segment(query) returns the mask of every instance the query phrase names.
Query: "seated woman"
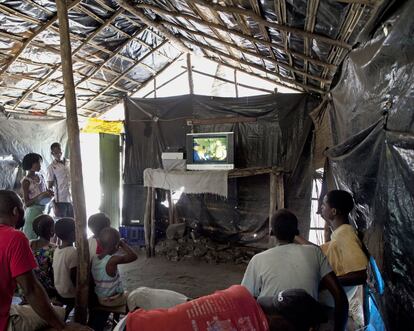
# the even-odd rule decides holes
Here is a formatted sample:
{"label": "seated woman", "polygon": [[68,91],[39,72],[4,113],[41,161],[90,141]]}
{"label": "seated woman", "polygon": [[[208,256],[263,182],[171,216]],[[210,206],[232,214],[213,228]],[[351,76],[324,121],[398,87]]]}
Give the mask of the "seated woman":
{"label": "seated woman", "polygon": [[45,289],[49,297],[53,298],[58,295],[54,286],[53,267],[53,257],[56,246],[49,241],[54,235],[54,223],[53,218],[48,215],[39,215],[33,222],[33,230],[38,236],[38,238],[30,241],[30,246],[37,262],[38,266],[34,271],[37,278]]}

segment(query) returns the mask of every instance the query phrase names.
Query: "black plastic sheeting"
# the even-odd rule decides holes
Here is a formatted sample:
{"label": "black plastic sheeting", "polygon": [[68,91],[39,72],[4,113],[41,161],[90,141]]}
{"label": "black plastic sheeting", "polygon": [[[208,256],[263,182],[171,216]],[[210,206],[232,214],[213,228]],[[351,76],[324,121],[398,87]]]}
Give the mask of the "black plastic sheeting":
{"label": "black plastic sheeting", "polygon": [[64,148],[67,144],[66,120],[40,120],[8,119],[4,116],[0,118],[0,189],[12,189],[19,191],[21,178],[24,176],[24,172],[20,166],[23,158],[26,154],[32,152],[40,154],[43,159],[42,170],[44,174],[48,164],[52,161],[52,157],[50,153],[50,145],[55,142],[59,142]]}
{"label": "black plastic sheeting", "polygon": [[414,311],[414,257],[413,253],[414,227],[414,87],[413,79],[414,67],[414,22],[411,17],[414,10],[414,1],[407,1],[387,19],[369,42],[351,52],[349,58],[344,62],[343,73],[336,88],[332,92],[332,100],[328,106],[333,140],[336,146],[326,151],[329,158],[329,171],[333,176],[337,187],[353,192],[358,207],[353,219],[359,228],[365,232],[364,239],[370,252],[379,264],[386,285],[385,294],[377,299],[389,330],[408,330],[413,321]]}
{"label": "black plastic sheeting", "polygon": [[[277,94],[277,95],[242,98],[220,98],[194,95],[155,99],[137,99],[127,98],[125,102],[126,124],[126,152],[124,180],[124,198],[123,223],[128,224],[133,220],[143,220],[146,194],[146,190],[143,186],[143,169],[148,168],[161,168],[160,156],[163,151],[184,151],[186,134],[192,129],[186,124],[186,119],[196,118],[201,119],[243,116],[256,118],[257,122],[230,124],[200,125],[194,127],[194,132],[215,132],[232,131],[235,135],[235,164],[236,168],[280,166],[287,172],[285,180],[285,195],[286,207],[293,209],[300,219],[300,231],[305,235],[309,232],[309,227],[312,175],[312,121],[308,115],[318,104],[320,100],[309,95],[299,94]],[[229,180],[229,193],[228,200],[209,195],[182,195],[176,206],[178,217],[185,220],[190,225],[220,241],[229,241],[247,243],[255,242],[264,238],[267,232],[267,220],[269,207],[269,175],[258,176]],[[164,193],[158,190],[157,197],[157,218],[161,225],[168,216],[166,208],[159,203],[165,199]]]}

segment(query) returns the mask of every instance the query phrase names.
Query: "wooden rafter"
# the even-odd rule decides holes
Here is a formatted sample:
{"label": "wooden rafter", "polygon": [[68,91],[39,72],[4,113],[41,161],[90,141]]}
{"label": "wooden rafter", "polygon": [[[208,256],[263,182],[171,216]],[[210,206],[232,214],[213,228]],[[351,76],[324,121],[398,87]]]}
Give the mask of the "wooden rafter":
{"label": "wooden rafter", "polygon": [[167,29],[159,23],[152,20],[147,17],[143,12],[136,8],[134,3],[128,0],[116,0],[117,3],[126,10],[130,12],[139,18],[143,21],[143,23],[156,29],[179,48],[182,52],[191,52],[191,50],[178,38]]}
{"label": "wooden rafter", "polygon": [[[193,10],[196,15],[198,14],[203,20],[206,19],[206,14],[202,12],[204,11],[199,10],[197,6],[193,3],[189,2],[187,2],[188,6]],[[211,28],[211,31],[220,39],[224,37],[224,38],[227,36],[222,36],[217,29],[213,28]],[[229,47],[228,49],[229,53],[233,55],[232,51]],[[219,17],[215,16],[215,19],[217,20],[221,19]],[[207,53],[203,50],[204,55],[207,56]],[[194,26],[195,25],[190,22],[189,23],[195,28]]]}
{"label": "wooden rafter", "polygon": [[[316,22],[316,17],[318,9],[319,4],[319,0],[308,0],[307,5],[307,12],[305,22],[305,30],[311,32],[314,30]],[[311,42],[308,38],[304,38],[304,49],[305,55],[309,56],[311,53]],[[304,61],[304,68],[305,72],[308,72],[308,61]],[[307,77],[304,78],[304,83],[307,84]]]}
{"label": "wooden rafter", "polygon": [[[278,23],[282,25],[286,25],[287,23],[287,18],[286,5],[285,0],[274,0],[274,2],[275,12],[277,17]],[[285,49],[289,49],[289,42],[288,33],[285,31],[281,31],[281,38]],[[288,61],[291,66],[293,66],[293,58],[290,53],[289,55],[287,52]],[[292,72],[293,79],[296,79],[295,74]],[[307,55],[306,52],[305,55]]]}
{"label": "wooden rafter", "polygon": [[[349,9],[348,13],[345,19],[342,24],[338,37],[339,38],[345,41],[349,40],[364,11],[364,5],[358,4],[352,4]],[[345,56],[349,51],[348,50],[345,54],[343,49],[339,49],[336,47],[332,47],[328,56],[328,61],[339,64]],[[326,77],[328,73],[325,69],[322,74],[323,77]],[[321,83],[321,87],[325,89],[324,83]]]}
{"label": "wooden rafter", "polygon": [[[85,39],[83,43],[76,48],[72,53],[72,56],[76,55],[81,49],[87,45],[89,41],[93,39],[96,36],[110,24],[113,22],[118,15],[122,13],[123,9],[120,9],[114,13],[105,23],[98,28]],[[33,87],[28,90],[16,104],[15,107],[18,107],[20,104],[22,102],[35,90],[45,83],[61,68],[61,64],[59,64],[56,68],[52,70],[37,84]]]}
{"label": "wooden rafter", "polygon": [[[304,76],[305,77],[309,77],[316,80],[327,82],[326,80],[320,77],[309,74],[293,67],[276,59],[272,59],[257,53],[241,47],[235,44],[230,43],[219,39],[211,35],[208,35],[202,32],[194,31],[181,26],[179,26],[169,22],[163,22],[164,25],[167,25],[186,32],[190,34],[201,36],[201,37],[213,40],[217,43],[224,45],[227,47],[236,49],[241,52],[260,59],[265,59],[269,62],[273,63],[275,66],[279,66],[296,73]],[[186,38],[182,37],[184,41],[184,39],[189,42],[194,43],[194,42]]]}
{"label": "wooden rafter", "polygon": [[[261,9],[260,5],[258,0],[250,0],[250,3],[252,7],[254,12],[258,15],[262,16]],[[271,42],[271,39],[269,34],[266,28],[263,24],[259,24],[259,27],[263,37],[265,41]],[[271,46],[267,45],[270,54],[272,58],[276,60],[277,59]],[[260,54],[256,44],[254,44],[255,46],[256,52]],[[277,65],[276,68],[277,72],[279,72],[279,68]],[[266,66],[264,60],[262,65]]]}
{"label": "wooden rafter", "polygon": [[[352,46],[342,41],[334,39],[315,33],[310,33],[300,29],[268,21],[260,16],[251,11],[244,8],[237,7],[231,6],[223,6],[220,4],[211,3],[203,0],[187,0],[192,1],[208,8],[214,10],[229,14],[233,14],[235,13],[246,16],[250,17],[255,20],[258,24],[262,24],[268,27],[278,30],[296,34],[301,36],[319,40],[328,44],[344,48],[351,49]],[[141,3],[136,6],[142,8],[151,7],[151,5],[141,4]]]}
{"label": "wooden rafter", "polygon": [[257,64],[234,57],[228,54],[218,50],[210,46],[201,43],[196,41],[189,40],[183,37],[179,37],[182,41],[196,46],[204,49],[233,61],[240,62],[240,63],[262,71],[273,75],[280,80],[290,84],[299,86],[307,90],[312,90],[322,94],[326,92],[314,86],[306,85],[302,84],[293,80],[287,78],[277,73],[262,67],[262,66]]}
{"label": "wooden rafter", "polygon": [[[98,72],[111,60],[129,43],[131,42],[132,37],[138,35],[148,27],[144,27],[144,28],[140,30],[135,32],[135,34],[125,41],[120,45],[118,45],[117,50],[113,52],[111,56],[110,56],[102,63],[97,67],[95,68],[93,73],[79,81],[75,86],[77,88],[79,85],[92,78],[94,74]],[[61,100],[58,102],[52,105],[48,110],[52,108],[58,104],[64,99],[62,97]],[[136,62],[136,64],[132,65],[130,68],[134,67],[141,62],[142,62],[142,58],[140,61]],[[152,52],[151,52],[146,55],[151,54],[152,54]],[[146,56],[142,57],[145,58]],[[115,76],[117,76],[116,73]]]}
{"label": "wooden rafter", "polygon": [[[57,21],[57,14],[55,14],[45,23],[28,38],[23,43],[21,47],[15,54],[11,60],[4,66],[3,67],[0,72],[0,78],[8,69],[19,57],[34,39],[39,36],[39,35],[50,27]],[[82,0],[75,0],[73,1],[67,5],[68,10],[78,5]]]}
{"label": "wooden rafter", "polygon": [[[250,36],[242,33],[236,30],[228,28],[212,22],[208,22],[193,16],[181,13],[177,14],[175,12],[174,17],[179,18],[185,19],[188,21],[193,21],[198,24],[217,29],[219,29],[225,32],[232,34],[241,38],[249,40],[253,43],[262,44],[266,46],[270,46],[283,52],[285,52],[299,58],[308,60],[308,61],[317,65],[329,68],[331,70],[336,70],[337,66],[308,56],[306,56],[302,53],[295,52],[288,49],[283,46]],[[152,11],[161,15],[171,15],[171,13],[160,8],[155,6],[150,6],[146,5],[145,7],[152,10]]]}
{"label": "wooden rafter", "polygon": [[[109,83],[109,85],[100,92],[86,103],[81,106],[80,108],[82,108],[94,101],[105,93],[134,69],[138,64],[144,60],[153,53],[151,52],[149,53],[148,53],[140,59],[140,61],[135,64],[128,69],[121,75],[116,78]],[[156,47],[156,49],[158,49],[165,45],[168,41],[169,40],[166,40]]]}

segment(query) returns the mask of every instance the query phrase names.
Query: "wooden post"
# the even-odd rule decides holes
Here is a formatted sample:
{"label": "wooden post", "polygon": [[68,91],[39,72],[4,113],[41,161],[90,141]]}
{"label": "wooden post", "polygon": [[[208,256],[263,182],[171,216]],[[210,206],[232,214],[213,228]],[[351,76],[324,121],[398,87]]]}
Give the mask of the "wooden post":
{"label": "wooden post", "polygon": [[152,192],[153,188],[149,187],[147,188],[146,207],[145,205],[144,223],[144,229],[145,239],[146,253],[147,257],[150,257],[150,230],[151,232],[150,226],[151,212],[151,208]]}
{"label": "wooden post", "polygon": [[154,92],[154,98],[157,98],[157,88],[156,79],[156,75],[153,80]]}
{"label": "wooden post", "polygon": [[151,227],[150,225],[151,230],[150,235],[151,235],[150,240],[150,256],[154,256],[155,254],[155,232],[156,228],[155,223],[155,188],[152,188],[151,201]]}
{"label": "wooden post", "polygon": [[268,226],[269,236],[269,244],[272,244],[272,237],[270,236],[271,232],[271,219],[277,208],[277,175],[273,170],[270,174],[270,189],[269,196],[270,194],[269,209],[269,222]]}
{"label": "wooden post", "polygon": [[234,69],[234,78],[235,90],[236,98],[240,97],[239,96],[238,89],[237,74],[237,69]]}
{"label": "wooden post", "polygon": [[72,64],[71,49],[67,8],[67,4],[65,0],[56,0],[57,11],[59,24],[60,41],[61,57],[66,108],[68,136],[70,153],[70,162],[71,182],[76,229],[76,244],[78,255],[77,282],[77,288],[75,310],[75,321],[85,325],[87,321],[88,294],[89,280],[89,252],[87,240],[86,212],[85,203],[80,145],[79,132],[79,128],[77,116],[76,95],[73,77]]}
{"label": "wooden post", "polygon": [[175,223],[174,214],[174,207],[172,199],[172,194],[171,190],[167,190],[166,192],[169,209],[168,208],[169,218],[169,223],[170,225]]}
{"label": "wooden post", "polygon": [[280,209],[285,208],[285,202],[284,181],[284,177],[283,172],[279,172],[277,175],[277,180],[276,178],[277,184],[277,189],[276,187],[277,193],[277,209]]}
{"label": "wooden post", "polygon": [[191,54],[189,53],[187,53],[187,69],[188,75],[189,87],[189,91],[192,96],[194,93],[193,75],[192,70],[191,58]]}

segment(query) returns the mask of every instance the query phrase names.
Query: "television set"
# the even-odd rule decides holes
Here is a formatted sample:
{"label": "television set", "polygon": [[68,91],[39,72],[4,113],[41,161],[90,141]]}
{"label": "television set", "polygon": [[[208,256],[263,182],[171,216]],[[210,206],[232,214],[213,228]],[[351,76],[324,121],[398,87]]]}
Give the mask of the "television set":
{"label": "television set", "polygon": [[187,170],[227,170],[234,169],[234,136],[233,132],[219,132],[217,133],[193,133],[187,134],[186,140],[187,162]]}

